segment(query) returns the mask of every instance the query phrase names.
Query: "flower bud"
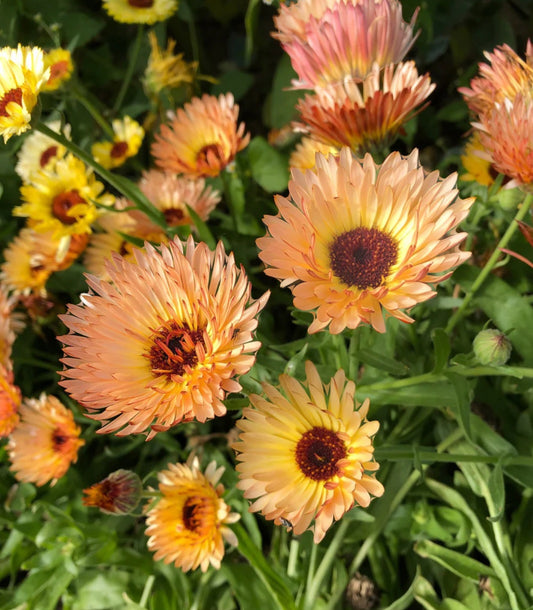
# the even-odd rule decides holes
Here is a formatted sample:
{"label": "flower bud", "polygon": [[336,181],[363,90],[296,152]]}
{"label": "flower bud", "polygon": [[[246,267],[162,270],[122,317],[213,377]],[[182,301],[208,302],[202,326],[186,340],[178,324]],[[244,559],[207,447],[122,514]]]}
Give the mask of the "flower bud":
{"label": "flower bud", "polygon": [[502,366],[508,361],[511,351],[511,343],[501,331],[494,329],[487,329],[478,333],[474,340],[473,344],[474,354],[481,365]]}
{"label": "flower bud", "polygon": [[86,506],[91,506],[98,507],[103,513],[119,515],[130,513],[135,509],[141,499],[143,488],[142,483],[138,475],[131,471],[123,469],[120,469],[110,474],[106,478],[83,491],[86,496],[82,499],[82,503]]}

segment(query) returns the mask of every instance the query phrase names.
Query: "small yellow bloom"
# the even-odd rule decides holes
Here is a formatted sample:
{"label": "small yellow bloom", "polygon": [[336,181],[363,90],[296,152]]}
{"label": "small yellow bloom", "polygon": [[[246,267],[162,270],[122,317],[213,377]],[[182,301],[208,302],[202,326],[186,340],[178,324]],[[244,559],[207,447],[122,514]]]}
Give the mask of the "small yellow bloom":
{"label": "small yellow bloom", "polygon": [[479,135],[476,131],[465,146],[464,155],[461,155],[461,161],[466,172],[461,175],[461,179],[467,181],[475,181],[484,186],[489,186],[494,183],[494,178],[491,174],[491,162],[486,158],[488,155],[480,141]]}
{"label": "small yellow bloom", "polygon": [[43,87],[43,91],[52,91],[56,90],[71,77],[74,67],[70,51],[62,48],[56,48],[45,54],[44,59],[45,67],[50,69],[50,75]]}
{"label": "small yellow bloom", "polygon": [[178,6],[178,0],[103,0],[103,7],[112,18],[121,23],[139,23],[152,24],[158,21],[162,21],[167,19],[174,14]]}
{"label": "small yellow bloom", "polygon": [[94,159],[106,169],[110,169],[121,166],[127,159],[136,155],[142,143],[145,133],[143,128],[134,120],[125,115],[124,119],[117,119],[113,121],[112,126],[114,134],[113,142],[106,141],[93,144],[91,151]]}

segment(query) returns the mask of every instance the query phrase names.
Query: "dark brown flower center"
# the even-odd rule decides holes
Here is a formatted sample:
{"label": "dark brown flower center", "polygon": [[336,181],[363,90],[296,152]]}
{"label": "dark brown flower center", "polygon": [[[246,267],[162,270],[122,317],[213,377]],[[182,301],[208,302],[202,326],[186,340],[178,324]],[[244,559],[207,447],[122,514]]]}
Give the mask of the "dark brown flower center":
{"label": "dark brown flower center", "polygon": [[170,321],[161,326],[154,334],[152,338],[152,345],[148,355],[151,365],[152,372],[156,375],[166,375],[169,380],[174,375],[181,376],[198,363],[197,345],[204,347],[203,330],[190,330],[187,324],[180,326],[176,321]]}
{"label": "dark brown flower center", "polygon": [[213,522],[213,506],[210,498],[198,495],[194,496],[188,497],[184,504],[182,512],[182,517],[185,528],[196,533],[201,533],[203,529],[205,532]]}
{"label": "dark brown flower center", "polygon": [[44,168],[52,158],[56,156],[58,148],[58,147],[54,145],[49,147],[41,154],[41,155],[39,163],[40,163],[40,167]]}
{"label": "dark brown flower center", "polygon": [[78,191],[74,189],[74,190],[64,192],[57,195],[53,198],[52,205],[52,215],[65,225],[71,225],[75,223],[77,218],[68,214],[69,210],[77,204],[86,203],[86,202],[80,195]]}
{"label": "dark brown flower center", "polygon": [[325,481],[330,479],[338,473],[337,462],[347,456],[345,444],[333,431],[323,427],[315,427],[303,434],[296,447],[296,461],[302,473],[307,477],[315,481]]}
{"label": "dark brown flower center", "polygon": [[61,452],[63,448],[68,442],[71,438],[66,434],[65,434],[61,428],[56,428],[52,435],[52,444],[54,452]]}
{"label": "dark brown flower center", "polygon": [[379,287],[391,268],[397,261],[398,249],[396,242],[387,234],[375,228],[360,227],[341,234],[335,238],[329,249],[331,267],[334,274],[346,285],[356,287],[362,290]]}
{"label": "dark brown flower center", "polygon": [[154,0],[128,0],[128,4],[133,7],[136,8],[149,8],[153,6],[154,2]]}
{"label": "dark brown flower center", "polygon": [[0,101],[0,116],[6,117],[9,116],[7,109],[7,105],[11,102],[16,102],[20,107],[22,104],[22,98],[23,96],[21,87],[20,88],[12,89],[6,92]]}
{"label": "dark brown flower center", "polygon": [[114,143],[113,147],[111,148],[110,155],[113,158],[119,158],[125,156],[128,150],[128,146],[127,142],[123,141],[119,141],[119,142]]}
{"label": "dark brown flower center", "polygon": [[163,211],[167,225],[171,227],[177,226],[183,224],[185,217],[184,210],[177,208],[170,208]]}

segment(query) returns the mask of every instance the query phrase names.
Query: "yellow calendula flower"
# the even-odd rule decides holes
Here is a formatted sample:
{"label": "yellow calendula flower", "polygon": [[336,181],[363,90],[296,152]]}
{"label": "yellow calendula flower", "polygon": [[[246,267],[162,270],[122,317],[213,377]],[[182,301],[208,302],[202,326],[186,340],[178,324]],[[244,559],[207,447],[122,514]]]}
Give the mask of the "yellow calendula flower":
{"label": "yellow calendula flower", "polygon": [[301,141],[292,153],[289,159],[289,166],[290,168],[302,170],[311,169],[315,166],[315,157],[317,152],[319,152],[326,156],[330,154],[337,155],[340,153],[339,149],[309,137],[303,137]]}
{"label": "yellow calendula flower", "polygon": [[494,183],[494,178],[491,174],[491,162],[485,158],[489,156],[480,141],[479,134],[476,131],[465,145],[464,153],[460,158],[466,173],[461,174],[461,179],[467,181],[475,181],[484,186],[489,186]]}
{"label": "yellow calendula flower", "polygon": [[86,167],[83,162],[68,154],[65,158],[58,160],[52,169],[39,172],[34,178],[32,184],[21,186],[21,193],[24,203],[14,209],[12,214],[29,218],[31,226],[37,231],[52,231],[55,237],[91,232],[91,224],[98,218],[99,211],[96,204],[107,206],[113,203],[114,197],[102,192],[104,188],[103,184],[97,181],[92,170]]}
{"label": "yellow calendula flower", "polygon": [[103,0],[103,7],[112,18],[121,23],[139,23],[152,24],[159,21],[164,21],[174,14],[178,7],[178,0]]}
{"label": "yellow calendula flower", "polygon": [[93,144],[91,151],[95,160],[107,169],[110,169],[121,166],[127,159],[136,155],[142,143],[145,133],[143,128],[134,120],[130,116],[126,116],[122,119],[117,119],[113,121],[112,126],[114,134],[113,142],[106,141]]}
{"label": "yellow calendula flower", "polygon": [[40,48],[23,46],[19,44],[17,48],[5,47],[0,49],[0,133],[6,143],[12,135],[19,135],[30,128],[31,114],[37,102],[39,92],[49,76],[49,72],[44,65],[43,52]]}
{"label": "yellow calendula flower", "polygon": [[62,48],[56,48],[45,54],[44,59],[45,67],[50,68],[50,74],[48,79],[43,86],[43,91],[52,91],[56,90],[65,82],[69,80],[72,74],[74,67],[70,51]]}

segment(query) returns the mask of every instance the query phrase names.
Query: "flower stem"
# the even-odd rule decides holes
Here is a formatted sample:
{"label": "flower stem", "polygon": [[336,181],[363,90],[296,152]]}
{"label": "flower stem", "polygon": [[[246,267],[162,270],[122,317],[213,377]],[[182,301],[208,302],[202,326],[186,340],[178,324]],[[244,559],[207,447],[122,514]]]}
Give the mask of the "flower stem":
{"label": "flower stem", "polygon": [[465,296],[460,306],[450,319],[445,329],[447,333],[450,333],[462,316],[465,310],[472,300],[477,291],[482,285],[495,266],[501,255],[501,249],[506,247],[518,227],[518,222],[524,218],[529,210],[533,201],[533,195],[528,193],[525,198],[514,217],[485,266],[481,271],[469,291]]}
{"label": "flower stem", "polygon": [[[421,462],[426,463],[442,462],[451,463],[465,462],[466,463],[479,463],[496,464],[502,461],[502,455],[480,455],[453,453],[448,453],[444,454],[430,449],[416,449],[416,456]],[[378,461],[387,460],[393,461],[408,460],[413,460],[415,456],[415,449],[411,446],[397,446],[393,447],[380,447],[375,450],[375,456]],[[503,459],[503,463],[507,465],[524,466],[533,467],[533,456],[529,456],[509,455]]]}
{"label": "flower stem", "polygon": [[93,119],[101,128],[111,139],[114,137],[114,133],[111,127],[106,119],[102,115],[96,107],[87,97],[83,92],[76,89],[72,93],[73,97],[80,103],[81,103],[91,116]]}
{"label": "flower stem", "polygon": [[138,58],[143,37],[144,29],[143,24],[139,24],[137,31],[137,34],[131,54],[130,59],[121,88],[118,94],[113,107],[113,114],[116,114],[120,108],[124,100],[124,98],[130,85]]}

